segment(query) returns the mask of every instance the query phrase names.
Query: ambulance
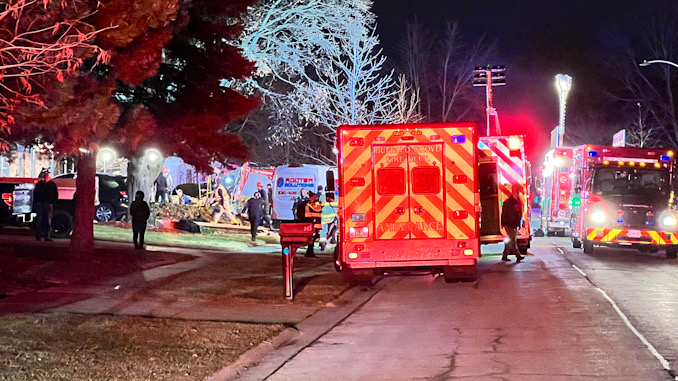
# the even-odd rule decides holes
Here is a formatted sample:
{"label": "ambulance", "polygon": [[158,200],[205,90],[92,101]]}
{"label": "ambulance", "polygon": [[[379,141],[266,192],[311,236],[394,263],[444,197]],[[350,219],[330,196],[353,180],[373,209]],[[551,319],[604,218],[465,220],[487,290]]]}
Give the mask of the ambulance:
{"label": "ambulance", "polygon": [[569,147],[558,147],[549,151],[545,156],[541,182],[541,211],[540,226],[542,230],[547,236],[556,235],[564,236],[570,227],[571,201],[572,180],[574,176],[574,165],[573,148]]}
{"label": "ambulance", "polygon": [[655,252],[661,249],[665,250],[667,258],[676,258],[678,251],[678,215],[675,210],[674,195],[671,188],[674,159],[673,151],[665,149],[648,149],[632,147],[615,147],[587,145],[574,148],[575,175],[573,185],[572,243],[575,248],[583,247],[584,253],[592,254],[595,246],[633,247],[643,251]]}
{"label": "ambulance", "polygon": [[504,202],[512,193],[512,184],[519,184],[523,189],[521,200],[523,207],[523,218],[516,237],[518,248],[521,254],[526,254],[531,244],[529,195],[531,182],[531,176],[525,154],[524,135],[511,135],[507,136],[497,136],[481,137],[478,146],[478,167],[479,195],[482,212],[480,223],[481,244],[489,244],[501,242],[509,238],[501,226],[501,208]]}
{"label": "ambulance", "polygon": [[480,256],[479,245],[478,218],[480,210],[477,173],[477,139],[475,123],[447,123],[437,124],[381,125],[341,126],[337,131],[339,191],[337,214],[340,228],[339,243],[335,250],[335,267],[350,281],[359,283],[368,282],[389,269],[432,269],[443,272],[446,281],[475,279],[476,262]]}

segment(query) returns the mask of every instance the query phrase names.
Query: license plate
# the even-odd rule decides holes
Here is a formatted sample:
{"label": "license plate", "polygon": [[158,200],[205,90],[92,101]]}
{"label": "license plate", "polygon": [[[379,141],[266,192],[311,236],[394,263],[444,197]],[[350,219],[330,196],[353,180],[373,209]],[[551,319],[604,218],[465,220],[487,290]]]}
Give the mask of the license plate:
{"label": "license plate", "polygon": [[631,238],[640,238],[641,236],[641,232],[637,230],[631,230],[628,232],[628,236]]}

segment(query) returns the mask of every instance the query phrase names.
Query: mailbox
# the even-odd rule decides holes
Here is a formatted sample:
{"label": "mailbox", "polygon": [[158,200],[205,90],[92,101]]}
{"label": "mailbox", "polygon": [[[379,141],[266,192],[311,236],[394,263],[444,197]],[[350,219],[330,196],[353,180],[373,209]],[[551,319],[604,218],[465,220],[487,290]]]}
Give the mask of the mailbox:
{"label": "mailbox", "polygon": [[295,253],[299,247],[312,243],[315,232],[313,223],[281,223],[279,232],[282,248],[282,261],[283,277],[285,282],[284,289],[284,297],[289,300],[293,299],[293,269]]}

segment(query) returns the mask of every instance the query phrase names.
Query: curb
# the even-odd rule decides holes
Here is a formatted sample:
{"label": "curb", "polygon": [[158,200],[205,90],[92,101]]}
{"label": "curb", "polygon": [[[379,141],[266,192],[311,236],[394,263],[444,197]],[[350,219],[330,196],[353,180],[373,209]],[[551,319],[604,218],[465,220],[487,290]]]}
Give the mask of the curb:
{"label": "curb", "polygon": [[[373,296],[391,282],[391,279],[385,277],[368,289],[361,287],[352,287],[334,299],[293,327],[287,328],[269,341],[262,342],[256,347],[242,354],[234,363],[227,365],[220,370],[204,379],[204,381],[230,381],[242,378],[249,379],[262,379],[261,374],[268,374],[269,370],[260,368],[270,368],[274,369],[294,356],[299,352],[322,336],[358,309]],[[253,372],[245,372],[253,368]]]}
{"label": "curb", "polygon": [[288,327],[269,341],[263,341],[254,348],[247,351],[240,356],[236,361],[204,379],[206,381],[218,381],[235,379],[250,368],[255,365],[267,354],[285,345],[294,341],[300,334],[296,328]]}
{"label": "curb", "polygon": [[175,264],[177,263],[177,261],[173,259],[166,259],[158,261],[146,263],[139,266],[142,270],[147,270],[158,267]]}

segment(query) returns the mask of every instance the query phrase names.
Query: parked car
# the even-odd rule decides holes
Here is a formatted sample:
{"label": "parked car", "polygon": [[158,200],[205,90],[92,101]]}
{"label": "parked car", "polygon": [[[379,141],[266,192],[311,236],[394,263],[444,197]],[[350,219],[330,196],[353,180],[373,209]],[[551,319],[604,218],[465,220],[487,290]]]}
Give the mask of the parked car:
{"label": "parked car", "polygon": [[[119,220],[127,214],[129,203],[127,189],[126,178],[122,176],[101,173],[97,173],[98,183],[98,191],[99,203],[96,207],[95,214],[95,220],[102,222]],[[55,177],[55,179],[60,178],[69,178],[74,179],[78,175],[74,173],[63,174]]]}

